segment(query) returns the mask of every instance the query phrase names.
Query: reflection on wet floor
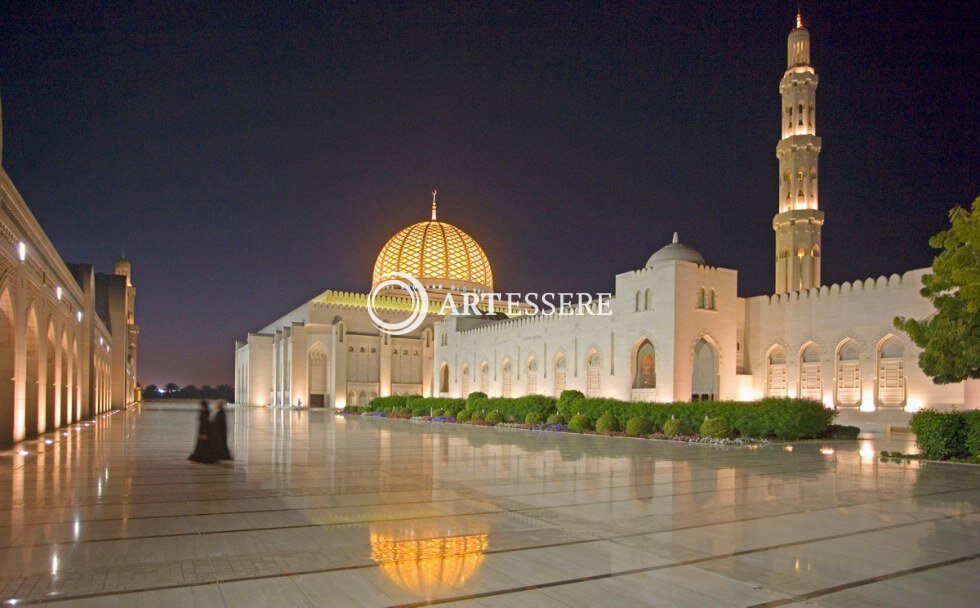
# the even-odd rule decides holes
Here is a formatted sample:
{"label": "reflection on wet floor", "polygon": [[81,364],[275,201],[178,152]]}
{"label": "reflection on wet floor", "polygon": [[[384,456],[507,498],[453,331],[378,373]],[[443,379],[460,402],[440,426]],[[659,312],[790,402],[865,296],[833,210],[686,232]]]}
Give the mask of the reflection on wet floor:
{"label": "reflection on wet floor", "polygon": [[327,412],[247,408],[230,414],[233,464],[201,465],[184,460],[193,446],[196,419],[193,405],[165,404],[105,416],[20,445],[0,457],[0,600],[29,604],[59,599],[103,605],[150,603],[217,605],[410,605],[442,600],[479,605],[781,605],[801,600],[822,605],[972,605],[980,587],[975,575],[980,529],[980,467],[879,458],[879,450],[912,452],[911,438],[868,437],[849,442],[801,442],[751,447],[724,447],[337,416]]}

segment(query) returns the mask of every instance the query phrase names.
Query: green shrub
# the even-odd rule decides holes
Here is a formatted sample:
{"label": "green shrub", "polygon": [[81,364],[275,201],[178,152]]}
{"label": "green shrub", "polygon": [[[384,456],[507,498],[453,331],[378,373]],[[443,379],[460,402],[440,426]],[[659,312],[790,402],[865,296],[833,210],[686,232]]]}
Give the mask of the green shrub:
{"label": "green shrub", "polygon": [[938,460],[946,460],[950,458],[961,458],[970,455],[967,446],[968,431],[967,418],[963,412],[940,412],[928,409],[919,411],[911,417],[910,428],[916,435],[916,443],[923,458]]}
{"label": "green shrub", "polygon": [[729,438],[734,434],[731,426],[725,418],[706,418],[700,427],[699,434],[704,437],[719,439],[724,439]]}
{"label": "green shrub", "polygon": [[547,424],[565,424],[566,421],[564,416],[556,412],[556,413],[549,415],[546,420]]}
{"label": "green shrub", "polygon": [[485,392],[475,391],[468,394],[465,400],[466,408],[471,411],[478,409],[477,404],[483,405],[488,400],[488,396]]}
{"label": "green shrub", "polygon": [[373,411],[384,411],[389,412],[406,406],[407,397],[402,395],[389,395],[391,396],[377,397],[371,400],[368,407]]}
{"label": "green shrub", "polygon": [[436,417],[441,417],[445,415],[444,410],[440,408],[436,408],[431,411],[431,416]]}
{"label": "green shrub", "polygon": [[599,417],[595,424],[595,429],[597,433],[606,433],[615,432],[620,430],[620,424],[616,417],[610,413],[606,413]]}
{"label": "green shrub", "polygon": [[472,412],[464,409],[455,414],[455,418],[458,422],[462,422],[469,421],[472,414]]}
{"label": "green shrub", "polygon": [[827,439],[848,440],[857,439],[860,433],[860,428],[853,426],[845,426],[832,424],[827,427],[827,429],[823,435]]}
{"label": "green shrub", "polygon": [[580,432],[591,430],[592,426],[591,420],[586,414],[576,414],[569,420],[569,430]]}
{"label": "green shrub", "polygon": [[967,433],[965,445],[967,451],[971,456],[976,457],[980,456],[980,410],[972,410],[963,412]]}
{"label": "green shrub", "polygon": [[469,419],[474,422],[483,422],[485,418],[485,413],[481,410],[473,411]]}
{"label": "green shrub", "polygon": [[680,435],[690,435],[692,434],[690,426],[684,419],[674,418],[665,422],[663,426],[663,432],[668,437],[672,437]]}
{"label": "green shrub", "polygon": [[647,418],[638,416],[628,419],[625,429],[625,433],[629,436],[634,437],[651,434],[653,431],[653,423]]}
{"label": "green shrub", "polygon": [[429,409],[422,407],[416,407],[410,409],[412,417],[420,417],[429,415]]}
{"label": "green shrub", "polygon": [[500,423],[504,421],[504,416],[498,411],[494,410],[487,414],[485,418],[485,421],[490,424],[495,425]]}
{"label": "green shrub", "polygon": [[398,410],[398,414],[402,416],[413,416],[413,410],[407,407],[403,407],[399,409]]}
{"label": "green shrub", "polygon": [[572,415],[571,409],[573,404],[578,401],[585,398],[585,395],[581,392],[577,390],[563,390],[559,396],[556,405],[558,413],[562,414],[566,419]]}
{"label": "green shrub", "polygon": [[541,414],[532,411],[527,413],[524,420],[524,424],[533,425],[540,424],[542,420]]}

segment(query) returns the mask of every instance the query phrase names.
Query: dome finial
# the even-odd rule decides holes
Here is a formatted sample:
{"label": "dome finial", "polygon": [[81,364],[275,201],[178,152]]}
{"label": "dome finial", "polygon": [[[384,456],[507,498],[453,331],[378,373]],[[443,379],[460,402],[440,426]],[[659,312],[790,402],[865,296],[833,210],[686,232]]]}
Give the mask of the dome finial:
{"label": "dome finial", "polygon": [[679,243],[679,239],[678,232],[675,231],[673,234],[672,243],[677,244],[675,243]]}
{"label": "dome finial", "polygon": [[431,220],[436,222],[437,218],[437,204],[436,200],[437,190],[433,188],[432,194],[433,198],[432,199],[432,209]]}
{"label": "dome finial", "polygon": [[797,29],[805,27],[803,25],[801,13],[801,7],[798,3],[798,8],[796,16],[796,27]]}

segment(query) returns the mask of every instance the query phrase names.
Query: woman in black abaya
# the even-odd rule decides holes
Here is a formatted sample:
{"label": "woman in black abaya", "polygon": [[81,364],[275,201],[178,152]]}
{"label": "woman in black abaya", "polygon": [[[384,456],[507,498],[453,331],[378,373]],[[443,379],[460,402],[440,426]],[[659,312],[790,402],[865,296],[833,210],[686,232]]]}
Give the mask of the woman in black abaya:
{"label": "woman in black abaya", "polygon": [[196,446],[194,451],[188,458],[188,460],[203,463],[213,463],[215,460],[212,454],[209,440],[210,432],[210,425],[208,404],[206,400],[202,400],[200,404],[199,417],[198,436]]}
{"label": "woman in black abaya", "polygon": [[216,413],[210,425],[210,441],[213,459],[216,461],[227,460],[233,460],[227,444],[227,430],[226,417],[224,408],[225,402],[220,399],[216,404]]}

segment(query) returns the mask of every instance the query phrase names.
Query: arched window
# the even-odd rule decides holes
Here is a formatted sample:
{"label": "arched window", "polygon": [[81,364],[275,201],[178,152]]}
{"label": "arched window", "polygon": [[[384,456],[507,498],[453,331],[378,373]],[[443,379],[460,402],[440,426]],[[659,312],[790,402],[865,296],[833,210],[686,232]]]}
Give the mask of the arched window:
{"label": "arched window", "polygon": [[652,292],[650,288],[645,289],[645,294],[644,309],[649,311],[652,307]]}
{"label": "arched window", "polygon": [[635,311],[638,311],[637,312],[641,310],[641,292],[637,291],[635,294]]}
{"label": "arched window", "polygon": [[563,353],[559,353],[555,358],[554,385],[555,383],[554,392],[556,397],[560,396],[561,392],[567,389],[567,359]]}
{"label": "arched window", "polygon": [[705,289],[703,287],[698,289],[697,296],[697,309],[704,309],[706,305]]}
{"label": "arched window", "polygon": [[778,345],[769,350],[767,361],[767,378],[766,395],[772,397],[785,397],[787,393],[786,370],[786,354],[784,349]]}
{"label": "arched window", "polygon": [[481,364],[480,373],[480,391],[486,394],[489,394],[489,364],[485,361]]}
{"label": "arched window", "polygon": [[649,340],[644,340],[636,351],[634,367],[633,389],[649,389],[656,388],[656,363],[655,350],[652,344]]}
{"label": "arched window", "polygon": [[702,337],[695,343],[693,351],[692,392],[692,400],[713,400],[718,393],[718,371],[717,352],[712,344]]}
{"label": "arched window", "polygon": [[859,349],[853,340],[847,340],[838,347],[837,362],[837,400],[838,405],[851,406],[860,405],[862,400],[861,395],[862,385],[859,356]]}
{"label": "arched window", "polygon": [[536,358],[532,357],[528,359],[526,371],[527,394],[537,394],[537,373],[538,367]]}
{"label": "arched window", "polygon": [[600,391],[601,387],[600,383],[602,360],[601,355],[597,350],[592,350],[588,355],[586,361],[587,376],[586,393],[586,397],[596,397],[600,396]]}
{"label": "arched window", "polygon": [[503,397],[511,397],[512,389],[512,368],[510,360],[504,360],[502,367],[502,388],[501,393]]}
{"label": "arched window", "polygon": [[347,396],[347,401],[346,405],[350,406],[354,406],[358,405],[357,400],[357,394],[355,390],[350,390]]}
{"label": "arched window", "polygon": [[904,372],[904,346],[898,338],[891,336],[881,342],[878,351],[878,369],[877,386],[878,404],[883,405],[904,405],[906,398],[906,384]]}
{"label": "arched window", "polygon": [[447,364],[443,362],[440,367],[439,374],[439,393],[448,393],[449,389],[449,369]]}
{"label": "arched window", "polygon": [[712,310],[717,310],[717,298],[715,290],[711,289],[709,294],[708,303],[708,308]]}
{"label": "arched window", "polygon": [[461,372],[461,396],[465,398],[469,395],[470,391],[470,369],[468,364],[463,364]]}
{"label": "arched window", "polygon": [[821,355],[820,348],[814,344],[809,344],[802,350],[801,358],[800,397],[818,400],[822,400]]}

